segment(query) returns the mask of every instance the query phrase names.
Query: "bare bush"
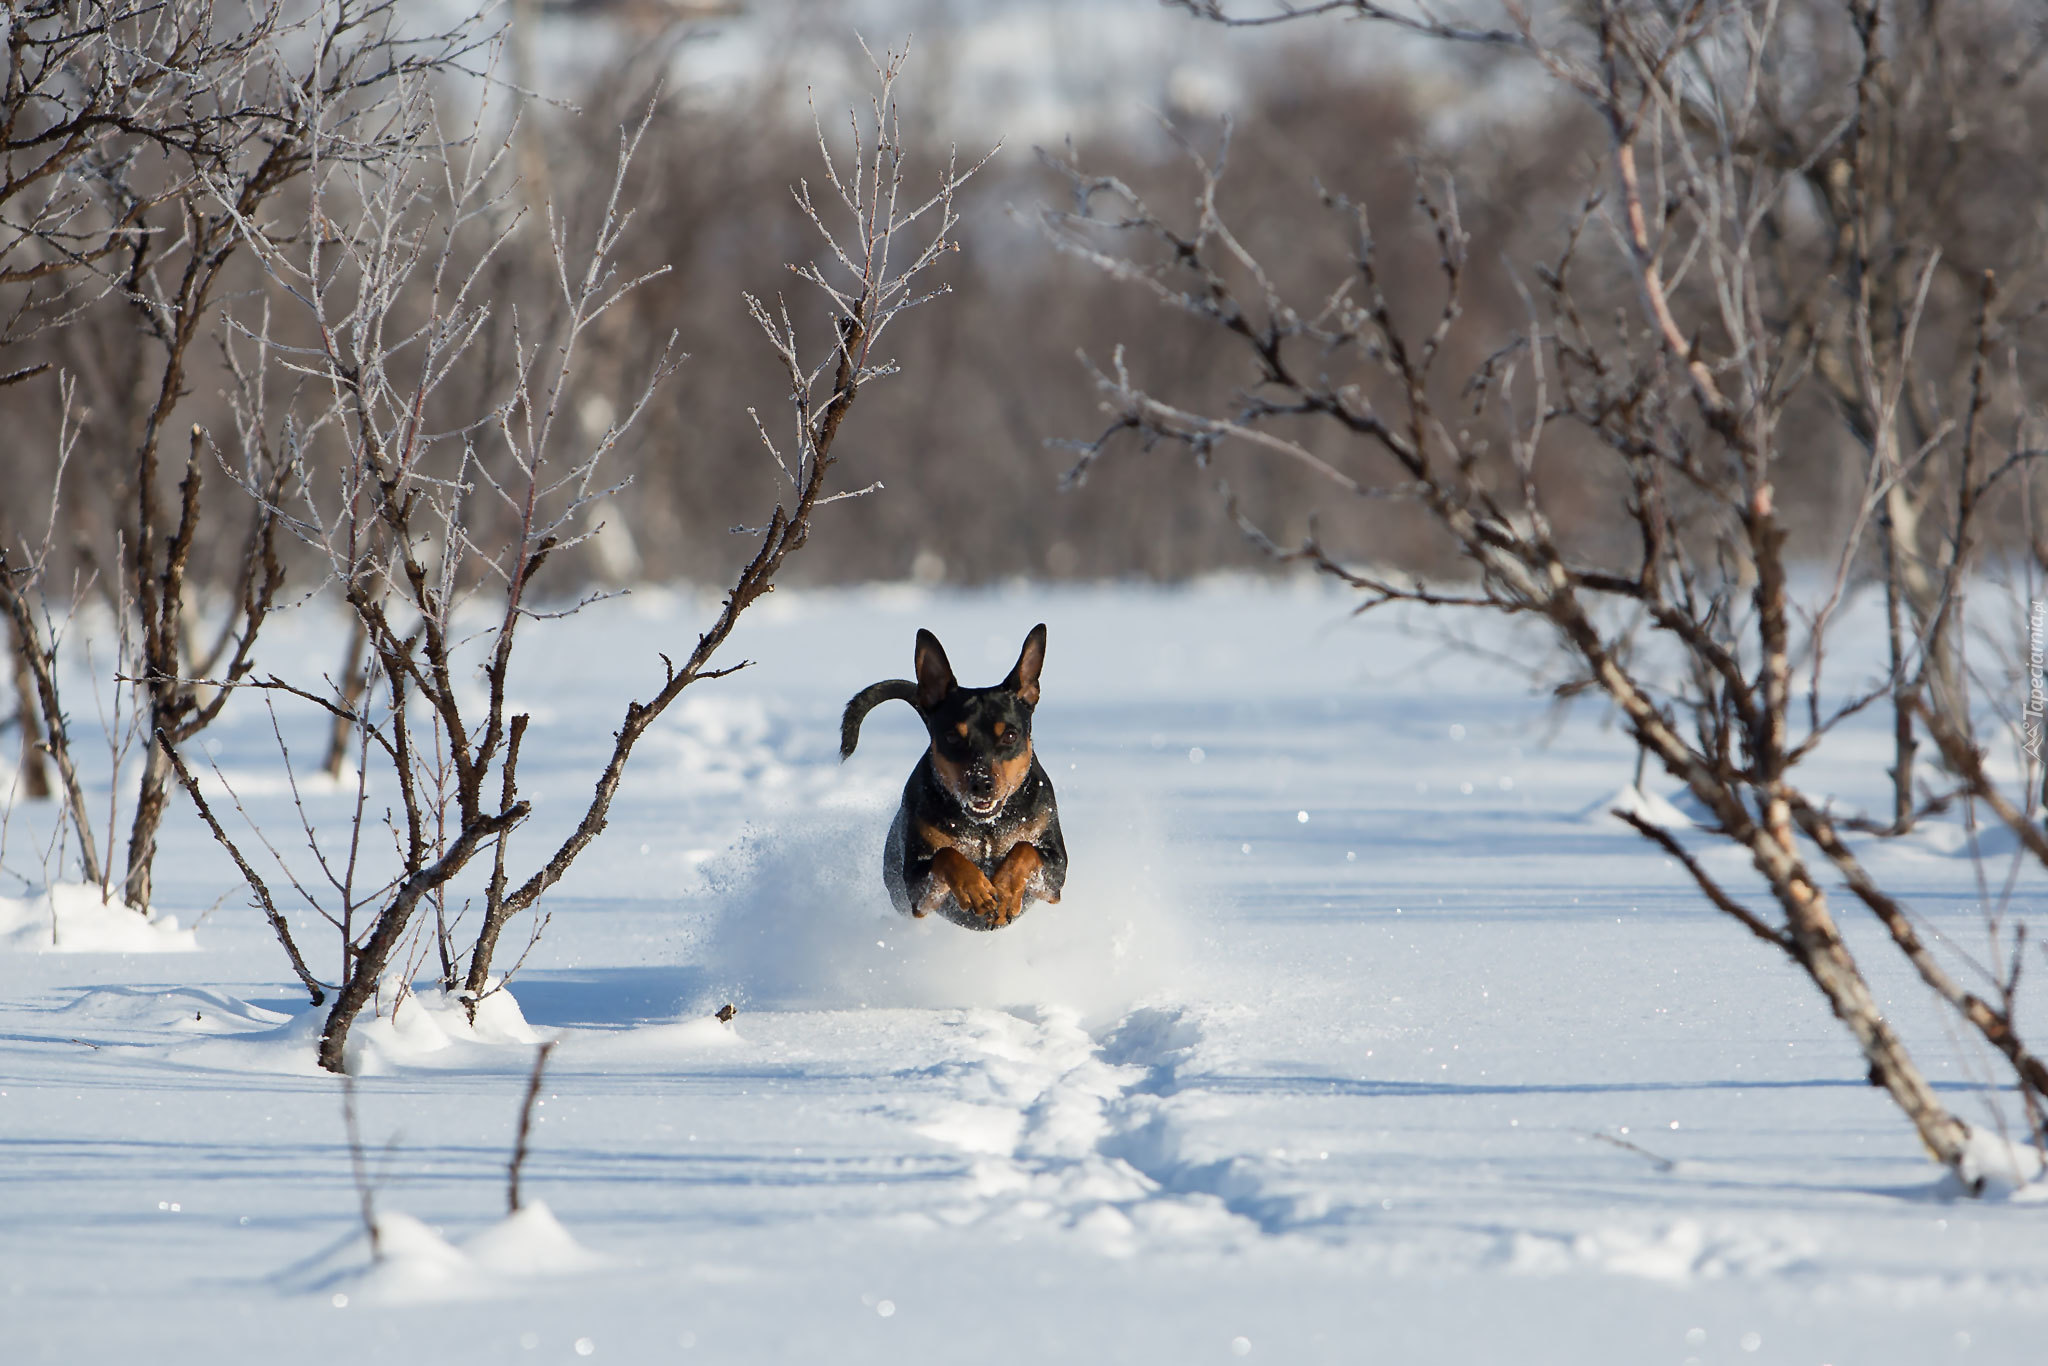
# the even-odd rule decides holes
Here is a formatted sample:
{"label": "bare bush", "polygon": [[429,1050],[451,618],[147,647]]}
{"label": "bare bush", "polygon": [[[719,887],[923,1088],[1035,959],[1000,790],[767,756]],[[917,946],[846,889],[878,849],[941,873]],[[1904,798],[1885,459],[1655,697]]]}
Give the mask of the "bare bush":
{"label": "bare bush", "polygon": [[[535,604],[541,573],[591,532],[592,511],[610,494],[609,457],[682,362],[673,334],[644,361],[604,427],[576,423],[587,343],[612,311],[659,274],[618,267],[632,215],[625,186],[648,119],[621,133],[608,194],[583,210],[528,223],[507,174],[512,135],[441,139],[430,86],[408,86],[387,121],[410,130],[410,154],[396,165],[332,155],[314,110],[308,221],[281,235],[267,219],[237,222],[273,285],[265,300],[238,314],[233,356],[241,430],[266,433],[291,471],[289,498],[254,479],[244,489],[311,550],[367,644],[365,691],[274,674],[247,685],[307,701],[348,724],[357,760],[355,820],[329,857],[308,822],[311,876],[286,875],[297,899],[339,932],[339,978],[318,1053],[322,1067],[343,1072],[350,1025],[393,975],[402,993],[415,964],[436,953],[443,987],[475,1007],[503,982],[493,971],[501,933],[514,917],[533,911],[601,831],[636,744],[687,686],[743,668],[713,662],[739,619],[809,539],[817,509],[858,492],[831,488],[842,424],[865,386],[896,371],[877,346],[899,315],[941,294],[922,279],[953,246],[954,194],[976,168],[947,164],[929,192],[909,189],[893,92],[901,54],[877,65],[878,96],[840,151],[818,130],[825,184],[796,189],[797,205],[824,245],[821,259],[791,268],[817,293],[832,341],[820,348],[783,300],[745,299],[782,373],[785,422],[756,424],[756,453],[781,486],[715,619],[688,650],[662,659],[661,683],[648,699],[626,704],[610,754],[574,827],[523,875],[513,874],[511,837],[531,811],[519,794],[518,763],[530,720],[507,706],[516,647],[547,613]],[[532,312],[497,306],[491,265],[541,230],[555,294]],[[382,856],[365,785],[373,768],[396,801],[388,818],[396,862]],[[458,885],[473,890],[481,912],[466,953],[457,944],[451,904]],[[262,903],[272,895],[238,849],[234,855]],[[175,761],[175,737],[159,730],[158,747]],[[295,956],[283,915],[271,919]]]}
{"label": "bare bush", "polygon": [[[907,387],[874,395],[876,424],[854,432],[849,453],[900,496],[852,505],[792,571],[808,582],[932,576],[969,583],[1016,576],[1180,578],[1222,566],[1262,568],[1259,557],[1209,511],[1204,489],[1113,463],[1094,472],[1097,498],[1061,499],[1056,486],[1065,458],[1046,444],[1086,425],[1089,399],[1071,384],[1073,338],[1117,335],[1163,396],[1183,400],[1236,383],[1231,360],[1208,347],[1192,320],[1144,316],[1134,297],[1098,287],[1076,264],[1047,256],[1005,209],[1061,192],[1045,171],[1020,159],[962,188],[962,223],[984,249],[940,267],[962,304],[899,340],[898,359],[948,398],[920,403]],[[810,229],[780,187],[807,173],[810,131],[800,116],[803,73],[771,70],[754,80],[662,99],[625,192],[645,212],[620,261],[628,273],[671,268],[614,310],[587,339],[585,375],[600,395],[624,394],[642,335],[673,330],[694,361],[614,450],[615,470],[635,477],[635,497],[606,512],[607,535],[565,554],[550,572],[581,583],[723,578],[725,531],[774,494],[744,410],[780,401],[774,386],[723,340],[744,310],[734,289],[769,290]],[[1461,327],[1446,342],[1445,371],[1468,372],[1524,312],[1505,260],[1531,260],[1553,249],[1551,225],[1574,206],[1605,135],[1589,107],[1533,91],[1504,45],[1461,46],[1451,59],[1356,61],[1299,25],[1231,71],[1239,86],[1235,166],[1219,194],[1238,232],[1289,294],[1302,297],[1346,248],[1333,226],[1303,238],[1285,205],[1312,173],[1349,196],[1389,207],[1410,198],[1410,164],[1457,165],[1461,220],[1470,238]],[[1955,170],[1908,176],[1903,241],[1934,220],[1957,282],[1977,257],[2022,260],[2031,224],[1999,187],[2031,185],[2041,97],[2031,84],[1959,77],[1998,55],[1978,42],[1946,48],[1940,71],[1893,64],[1907,162]],[[57,579],[67,584],[82,540],[102,565],[132,506],[130,465],[146,406],[133,381],[151,357],[117,293],[21,348],[9,368],[50,361],[76,376],[90,439],[55,550]],[[520,114],[521,202],[582,202],[606,192],[609,126],[638,118],[650,86],[689,28],[668,23],[620,42],[628,56],[567,93],[594,118],[532,102]],[[1226,447],[1215,454],[1246,507],[1283,538],[1297,540],[1313,513],[1326,546],[1435,574],[1455,563],[1455,547],[1426,524],[1380,502],[1319,509],[1295,482]],[[1777,503],[1802,560],[1808,535],[1838,535],[1861,486],[1848,476],[1864,445],[1817,382],[1789,408]],[[1625,541],[1598,450],[1567,438],[1553,451],[1576,475],[1558,480],[1550,512],[1560,537],[1610,553]],[[1082,125],[1075,137],[1092,170],[1114,174],[1156,203],[1178,193],[1183,172],[1166,138]],[[218,477],[201,490],[201,518],[224,533],[200,538],[187,569],[188,588],[215,612],[233,596],[246,504]],[[39,508],[59,413],[52,385],[28,384],[8,395],[29,441],[0,451],[0,471]],[[217,435],[232,431],[231,380],[209,342],[192,352],[174,436],[196,421]],[[1429,243],[1389,231],[1379,245],[1392,308],[1405,321],[1428,314]],[[491,259],[488,291],[528,313],[550,297],[545,252],[516,249]],[[1814,166],[1778,250],[1795,252],[1803,279],[1826,274],[1831,237],[1813,227],[1826,168]],[[1966,344],[1976,294],[1941,277],[1928,301],[1922,344]],[[1809,142],[1840,116],[1803,84],[1772,113]],[[1915,524],[1926,580],[1938,589],[1946,512],[1940,500]],[[1993,549],[2021,543],[2012,499],[1995,497],[1978,525]],[[1831,72],[1848,59],[1838,31],[1805,26],[1800,39]],[[903,124],[906,155],[943,159],[944,138],[915,116]],[[1162,68],[1129,74],[1132,99],[1176,108]],[[2000,92],[1989,119],[1946,120],[1955,100],[1987,100],[1986,85]],[[560,28],[618,23],[587,7],[549,20]],[[1830,371],[1854,380],[1853,336],[1826,334],[1847,363]],[[1300,438],[1328,458],[1339,443],[1310,429]],[[245,260],[226,267],[235,287],[253,283]],[[603,430],[602,402],[571,415]],[[288,575],[301,555],[288,537],[280,552]],[[1914,476],[1915,498],[1947,484]],[[1972,138],[1950,142],[1948,127],[1971,126]],[[79,475],[107,480],[104,500]],[[302,186],[281,191],[293,215]]]}
{"label": "bare bush", "polygon": [[[1236,524],[1278,560],[1305,563],[1358,589],[1362,608],[1397,602],[1527,616],[1545,623],[1573,670],[1565,691],[1597,691],[1618,707],[1636,743],[1710,812],[1714,834],[1744,849],[1774,912],[1718,878],[1676,836],[1633,813],[1618,813],[1685,866],[1712,904],[1805,970],[1934,1158],[1974,1182],[1988,1157],[1920,1073],[1841,934],[1820,874],[1832,868],[1939,1003],[2005,1061],[2035,1143],[2047,1147],[2048,1070],[2016,1033],[2015,998],[2027,942],[1990,902],[1989,958],[1937,941],[1860,861],[1843,828],[1905,829],[1917,811],[1958,798],[1984,803],[2035,857],[2048,861],[2027,785],[2001,788],[1982,760],[1966,692],[1969,585],[1994,516],[2003,481],[2039,455],[2028,424],[2042,367],[2029,361],[2043,294],[2037,224],[1983,191],[2002,170],[2038,175],[2038,130],[2012,113],[2047,107],[2008,15],[1824,0],[1798,5],[1705,0],[1670,7],[1612,1],[1539,19],[1510,3],[1498,28],[1413,16],[1350,0],[1320,7],[1530,61],[1600,129],[1600,156],[1583,163],[1576,204],[1545,250],[1518,258],[1527,300],[1520,325],[1480,335],[1481,363],[1455,367],[1473,256],[1453,178],[1424,174],[1414,218],[1325,190],[1319,212],[1348,232],[1351,261],[1311,294],[1287,291],[1222,208],[1224,157],[1194,157],[1200,181],[1190,210],[1165,215],[1123,181],[1053,157],[1076,206],[1046,219],[1059,246],[1230,341],[1242,368],[1238,389],[1169,400],[1121,349],[1096,375],[1111,426],[1085,447],[1072,477],[1089,478],[1120,440],[1187,450],[1201,466],[1232,449],[1298,472],[1332,505],[1385,501],[1418,513],[1456,546],[1471,578],[1443,586],[1339,556],[1315,535],[1282,541],[1225,486]],[[1898,714],[1897,803],[1887,819],[1846,817],[1803,780],[1801,767],[1852,716],[1888,704]],[[1829,629],[1858,578],[1874,574],[1893,608],[1890,671],[1864,686],[1824,688]],[[1795,545],[1779,491],[1840,447],[1805,440],[1828,414],[1854,438],[1849,461],[1818,473],[1849,492],[1836,519]],[[1622,543],[1569,535],[1552,510],[1578,493],[1570,459],[1597,456]],[[1399,305],[1388,245],[1418,229],[1435,254],[1436,305],[1420,320]],[[1913,795],[1910,730],[1935,738],[1954,778],[1943,791]],[[1820,594],[1802,601],[1790,585],[1801,562],[1825,567]],[[1263,17],[1190,2],[1207,18],[1250,23]],[[1304,240],[1324,230],[1304,215],[1293,231]],[[1965,80],[1961,52],[1983,59]]]}
{"label": "bare bush", "polygon": [[[395,0],[300,6],[278,0],[230,10],[199,0],[130,6],[40,0],[8,9],[4,116],[0,116],[0,387],[18,386],[54,368],[67,372],[51,446],[68,457],[81,419],[91,425],[84,469],[64,488],[65,457],[47,475],[53,498],[73,506],[61,541],[14,520],[36,500],[10,500],[0,518],[0,545],[15,553],[7,585],[17,671],[36,680],[22,702],[23,729],[65,769],[56,639],[65,582],[92,582],[120,625],[123,680],[133,686],[139,725],[183,743],[217,719],[227,693],[190,680],[241,678],[282,582],[272,512],[286,471],[260,446],[219,452],[201,425],[191,423],[176,500],[166,501],[165,446],[180,437],[178,417],[218,335],[218,305],[245,243],[241,225],[263,216],[315,163],[308,109],[324,110],[327,155],[373,164],[398,152],[393,130],[374,120],[388,86],[459,68],[481,42],[472,23],[406,37]],[[122,900],[147,912],[169,773],[162,751],[148,745],[129,820]],[[208,524],[202,490],[206,467],[220,461],[270,489],[233,532]],[[96,856],[74,772],[64,778],[84,876],[111,893],[114,860]],[[218,619],[207,622],[193,592],[193,556],[203,541],[220,544]],[[89,402],[73,403],[80,373],[94,376]]]}

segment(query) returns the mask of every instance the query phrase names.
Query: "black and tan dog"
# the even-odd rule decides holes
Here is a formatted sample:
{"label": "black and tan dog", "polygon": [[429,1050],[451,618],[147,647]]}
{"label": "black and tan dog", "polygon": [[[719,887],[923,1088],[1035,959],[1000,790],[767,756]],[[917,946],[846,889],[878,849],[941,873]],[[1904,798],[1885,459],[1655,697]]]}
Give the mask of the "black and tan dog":
{"label": "black and tan dog", "polygon": [[1046,645],[1046,627],[1041,623],[1029,633],[1015,668],[1001,684],[986,688],[959,687],[940,642],[928,630],[918,632],[915,656],[916,681],[888,680],[865,688],[848,703],[842,719],[841,759],[853,754],[865,715],[886,700],[910,701],[926,724],[932,744],[911,774],[885,844],[883,878],[897,910],[919,918],[933,912],[969,929],[990,930],[1010,924],[1033,899],[1058,903],[1068,864],[1051,783],[1033,752],[1031,728]]}

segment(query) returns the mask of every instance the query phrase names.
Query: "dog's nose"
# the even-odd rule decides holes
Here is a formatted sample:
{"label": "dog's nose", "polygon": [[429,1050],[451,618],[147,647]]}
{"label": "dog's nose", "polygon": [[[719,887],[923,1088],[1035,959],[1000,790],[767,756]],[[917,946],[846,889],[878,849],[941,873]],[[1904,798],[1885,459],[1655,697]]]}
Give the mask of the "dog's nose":
{"label": "dog's nose", "polygon": [[970,790],[977,798],[984,797],[992,793],[995,787],[995,778],[990,768],[983,764],[976,763],[968,768],[966,776]]}

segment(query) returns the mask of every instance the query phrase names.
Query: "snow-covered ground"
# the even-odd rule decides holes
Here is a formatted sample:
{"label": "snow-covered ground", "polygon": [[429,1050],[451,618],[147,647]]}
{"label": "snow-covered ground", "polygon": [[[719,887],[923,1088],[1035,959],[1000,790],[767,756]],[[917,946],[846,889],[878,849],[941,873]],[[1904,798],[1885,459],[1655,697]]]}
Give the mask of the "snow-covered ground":
{"label": "snow-covered ground", "polygon": [[[1503,666],[1315,587],[1220,582],[1183,589],[777,592],[733,642],[758,667],[691,692],[644,747],[605,837],[552,899],[549,932],[477,1027],[419,997],[359,1031],[355,1102],[386,1258],[371,1265],[336,1080],[312,1068],[313,1015],[227,863],[180,801],[158,866],[159,906],[179,921],[110,943],[71,893],[49,953],[50,904],[9,881],[0,900],[0,1361],[956,1362],[2034,1363],[2048,1340],[2048,1207],[1951,1199],[1813,991],[1781,958],[1705,907],[1680,870],[1603,811],[1632,770],[1630,749],[1590,702],[1562,716]],[[838,709],[857,687],[908,671],[915,627],[937,630],[965,683],[999,679],[1036,620],[1051,626],[1037,744],[1059,791],[1073,865],[1066,899],[992,935],[892,917],[877,875],[882,832],[922,735],[907,707],[878,711],[846,766],[833,750]],[[621,707],[704,622],[708,599],[653,590],[535,630],[515,697],[535,717],[521,771],[545,829],[580,807]],[[1957,828],[1939,826],[1870,857],[1936,929],[1977,944],[1975,873]],[[1841,912],[1923,1063],[1966,1119],[1986,1121],[1982,1059],[1946,1032],[1845,903]],[[211,733],[214,760],[281,847],[297,838],[260,707]],[[505,1169],[536,1041],[556,1038],[516,1221],[503,1221]],[[1820,770],[1845,800],[1877,800],[1884,740],[1875,720]],[[328,623],[308,614],[284,621],[265,651],[339,655]],[[1484,627],[1493,655],[1540,659],[1539,641]],[[37,812],[16,811],[7,861],[28,866]],[[316,971],[333,975],[332,936],[299,926]],[[296,753],[318,752],[316,720],[285,713]],[[1856,617],[1832,657],[1854,682]],[[347,794],[313,791],[308,809],[332,821]],[[1709,849],[1707,861],[1741,883],[1739,857]],[[2038,911],[2043,881],[2026,872],[2019,900]]]}

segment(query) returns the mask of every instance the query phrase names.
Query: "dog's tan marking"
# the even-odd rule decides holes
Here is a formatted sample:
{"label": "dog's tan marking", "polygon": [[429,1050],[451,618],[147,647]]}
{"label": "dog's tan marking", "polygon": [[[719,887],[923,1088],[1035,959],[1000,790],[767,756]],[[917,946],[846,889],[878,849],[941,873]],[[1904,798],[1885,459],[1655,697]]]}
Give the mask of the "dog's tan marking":
{"label": "dog's tan marking", "polygon": [[970,727],[968,722],[962,721],[956,725],[955,730],[960,737],[964,738],[968,735]]}
{"label": "dog's tan marking", "polygon": [[1029,775],[1033,759],[1031,746],[1026,743],[1015,756],[1005,759],[999,758],[993,761],[992,766],[1003,801],[1007,802]]}
{"label": "dog's tan marking", "polygon": [[[933,891],[948,890],[963,909],[985,918],[994,918],[1005,904],[988,877],[955,847],[948,845],[937,850],[932,860],[931,873]],[[929,892],[926,901],[933,901]]]}
{"label": "dog's tan marking", "polygon": [[1023,841],[1011,849],[992,880],[993,890],[999,902],[992,918],[997,925],[1007,925],[1021,913],[1025,896],[1032,888],[1034,877],[1042,886],[1043,878],[1038,876],[1043,866],[1043,859],[1033,844]]}
{"label": "dog's tan marking", "polygon": [[963,806],[967,803],[967,789],[962,765],[946,758],[934,748],[930,753],[934,769],[942,784]]}
{"label": "dog's tan marking", "polygon": [[1006,723],[1000,720],[993,722],[993,733],[996,739],[1000,740],[1005,736],[1007,729]]}

